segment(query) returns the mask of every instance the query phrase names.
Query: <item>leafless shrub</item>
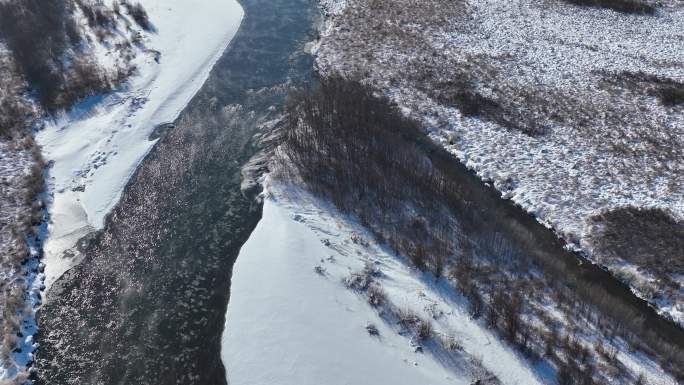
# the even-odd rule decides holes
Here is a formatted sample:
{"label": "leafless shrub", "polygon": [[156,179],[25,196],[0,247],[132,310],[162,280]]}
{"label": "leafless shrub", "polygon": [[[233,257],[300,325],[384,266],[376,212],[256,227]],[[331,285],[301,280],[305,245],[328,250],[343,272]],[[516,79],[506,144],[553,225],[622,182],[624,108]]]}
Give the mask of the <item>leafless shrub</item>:
{"label": "leafless shrub", "polygon": [[606,347],[603,342],[599,341],[594,344],[594,351],[602,358],[606,361],[610,363],[615,362],[617,355],[617,350],[613,347],[610,346]]}
{"label": "leafless shrub", "polygon": [[[520,114],[512,106],[501,103],[493,98],[488,96],[484,96],[468,81],[449,81],[447,82],[438,82],[433,84],[430,89],[432,96],[440,103],[449,106],[453,106],[458,108],[464,116],[471,117],[477,117],[486,121],[491,121],[508,128],[516,129],[530,136],[538,136],[544,134],[546,128],[541,125],[534,119],[529,118],[526,114]],[[538,100],[528,100],[528,105],[532,105],[538,102]],[[533,95],[527,95],[528,99]]]}
{"label": "leafless shrub", "polygon": [[[91,28],[108,30],[114,27],[116,23],[116,13],[114,9],[110,9],[102,3],[93,3],[80,0],[76,0],[76,3],[84,14]],[[115,5],[119,6],[116,2]]]}
{"label": "leafless shrub", "polygon": [[[450,195],[449,202],[456,206],[461,204],[457,198],[460,187],[448,180],[442,171],[434,166],[441,160],[425,156],[419,146],[428,145],[415,123],[405,118],[385,99],[374,96],[371,89],[358,83],[337,77],[323,79],[316,89],[295,93],[288,103],[288,126],[284,133],[283,155],[292,163],[311,190],[327,197],[342,210],[351,211],[375,218],[385,218],[387,227],[372,223],[374,230],[382,229],[389,246],[408,256],[416,267],[423,270],[431,266],[440,275],[448,252],[449,223],[454,220],[431,204],[430,197]],[[407,215],[406,202],[432,209],[432,217],[401,219]],[[394,211],[399,218],[391,218],[384,213]],[[396,170],[387,173],[388,167]],[[340,140],[347,142],[342,146]]]}
{"label": "leafless shrub", "polygon": [[416,23],[438,23],[445,24],[447,20],[463,15],[466,11],[466,3],[462,0],[441,0],[429,2],[417,2],[409,0],[395,0],[391,1],[383,0],[370,0],[368,3],[370,12],[384,15],[385,20],[391,20],[394,22],[404,22],[405,15],[409,14]]}
{"label": "leafless shrub", "polygon": [[150,21],[147,13],[143,7],[140,3],[136,3],[132,4],[127,1],[121,2],[127,8],[129,13],[134,20],[139,26],[145,30],[152,30],[153,26]]}
{"label": "leafless shrub", "polygon": [[510,341],[515,342],[522,327],[521,317],[523,305],[523,301],[518,291],[514,291],[506,297],[506,300],[503,305],[503,311],[504,331],[506,338]]}
{"label": "leafless shrub", "polygon": [[25,198],[28,205],[30,205],[33,200],[35,200],[37,195],[44,190],[44,186],[43,169],[42,165],[38,164],[34,164],[31,169],[31,171],[26,181],[25,194]]}
{"label": "leafless shrub", "polygon": [[369,304],[374,307],[380,307],[384,306],[387,301],[387,295],[379,284],[373,282],[368,289],[367,295]]}
{"label": "leafless shrub", "polygon": [[432,273],[436,276],[434,277],[441,278],[444,273],[446,262],[446,256],[440,253],[433,255],[431,261],[431,265]]}
{"label": "leafless shrub", "polygon": [[647,382],[644,374],[642,373],[640,373],[637,378],[635,382],[635,385],[647,385]]}
{"label": "leafless shrub", "polygon": [[486,312],[485,310],[485,317],[488,327],[494,329],[498,328],[499,321],[500,317],[501,305],[503,298],[501,295],[497,294],[492,298],[491,303],[485,305]]}
{"label": "leafless shrub", "polygon": [[421,319],[419,322],[416,335],[419,341],[426,341],[430,339],[434,336],[434,330],[431,321],[426,319]]}
{"label": "leafless shrub", "polygon": [[408,254],[409,258],[415,267],[416,266],[420,270],[425,270],[427,266],[428,255],[424,245],[418,244],[416,247],[409,251],[408,250]]}
{"label": "leafless shrub", "polygon": [[26,92],[25,84],[12,59],[4,55],[0,54],[0,89],[0,138],[6,136],[17,136],[28,128],[33,120],[35,111],[28,99],[24,96]]}
{"label": "leafless shrub", "polygon": [[59,88],[63,83],[64,64],[62,60],[69,46],[77,44],[81,39],[79,30],[73,18],[73,4],[63,0],[46,2],[37,0],[0,2],[0,36],[10,49],[17,64],[32,87],[36,88],[44,105],[50,105],[58,93]]}
{"label": "leafless shrub", "polygon": [[576,385],[576,373],[580,370],[569,364],[563,363],[559,366],[556,376],[559,385]]}
{"label": "leafless shrub", "polygon": [[464,349],[463,348],[460,342],[455,337],[451,336],[443,336],[441,339],[441,343],[444,348],[449,351],[461,351]]}
{"label": "leafless shrub", "polygon": [[374,336],[379,336],[380,334],[380,333],[376,326],[372,323],[368,323],[366,326],[366,329],[369,335]]}
{"label": "leafless shrub", "polygon": [[470,315],[475,319],[481,318],[483,311],[484,313],[485,306],[484,302],[476,287],[473,284],[468,290],[466,295],[469,301],[469,307]]}
{"label": "leafless shrub", "polygon": [[632,91],[646,93],[659,98],[663,106],[672,107],[680,105],[684,102],[684,84],[676,80],[655,75],[641,71],[632,72],[628,71],[624,71],[616,74],[606,74],[606,82],[620,86],[624,86]]}

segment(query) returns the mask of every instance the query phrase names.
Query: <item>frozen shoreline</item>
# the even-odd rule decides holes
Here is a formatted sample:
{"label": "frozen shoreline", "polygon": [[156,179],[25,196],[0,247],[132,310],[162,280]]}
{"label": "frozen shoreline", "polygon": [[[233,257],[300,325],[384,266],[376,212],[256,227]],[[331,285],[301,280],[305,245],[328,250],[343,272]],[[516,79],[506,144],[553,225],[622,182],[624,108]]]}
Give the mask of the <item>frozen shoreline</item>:
{"label": "frozen shoreline", "polygon": [[148,138],[158,125],[173,122],[204,83],[213,66],[222,55],[240,26],[244,13],[237,1],[205,0],[201,5],[187,0],[143,0],[144,5],[156,30],[144,40],[145,47],[134,61],[139,71],[126,85],[126,89],[120,90],[82,102],[71,111],[50,123],[37,136],[45,157],[52,165],[49,171],[48,188],[52,198],[49,206],[50,220],[47,239],[44,246],[45,283],[48,288],[67,270],[79,262],[78,256],[63,258],[81,237],[102,227],[106,216],[117,203],[123,189],[139,164],[157,141]]}

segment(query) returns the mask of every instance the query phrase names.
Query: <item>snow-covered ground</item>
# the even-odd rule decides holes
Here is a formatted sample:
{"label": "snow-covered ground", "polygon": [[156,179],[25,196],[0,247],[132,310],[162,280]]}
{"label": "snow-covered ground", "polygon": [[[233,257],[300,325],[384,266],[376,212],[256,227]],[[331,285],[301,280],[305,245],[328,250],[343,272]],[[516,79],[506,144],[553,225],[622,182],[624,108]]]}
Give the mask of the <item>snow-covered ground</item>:
{"label": "snow-covered ground", "polygon": [[[241,250],[233,271],[230,300],[223,339],[222,358],[227,369],[229,383],[243,385],[298,384],[470,384],[484,377],[485,369],[506,384],[538,384],[550,382],[553,374],[543,367],[532,367],[518,354],[469,317],[464,303],[430,278],[408,267],[402,259],[393,255],[385,249],[367,241],[371,239],[363,228],[352,220],[298,188],[266,181],[263,218]],[[428,319],[438,311],[445,314],[433,321],[437,336],[452,337],[462,345],[462,351],[447,353],[426,342],[422,353],[416,351],[417,344],[410,334],[382,316],[362,297],[346,287],[344,281],[353,272],[362,270],[370,262],[383,274],[380,280],[389,300],[402,310],[410,310]],[[378,336],[369,335],[366,327],[371,324],[377,326]]]}
{"label": "snow-covered ground", "polygon": [[[411,267],[408,259],[397,255],[375,242],[373,236],[354,219],[295,185],[267,176],[264,181],[264,199],[263,218],[241,250],[233,270],[231,292],[222,344],[222,355],[229,383],[242,385],[293,384],[471,384],[481,379],[485,385],[494,378],[504,384],[556,384],[556,367],[545,359],[531,360],[507,343],[481,319],[471,318],[466,298],[459,296],[446,278],[440,279]],[[616,354],[623,371],[643,375],[648,384],[673,385],[677,382],[643,353],[631,351],[619,338],[612,342],[599,337]],[[370,267],[374,282],[386,295],[385,306],[371,306],[366,295],[349,288],[349,278]],[[420,342],[411,330],[399,325],[389,309],[412,313],[425,320],[430,320],[434,329],[433,338]],[[592,346],[600,333],[593,327],[588,327],[579,336],[581,343]],[[553,301],[546,301],[549,313],[563,319],[563,313],[554,308]],[[455,341],[459,348],[446,350],[444,341]],[[368,333],[369,324],[376,327],[378,335]],[[620,376],[606,383],[621,384]]]}
{"label": "snow-covered ground", "polygon": [[[102,227],[106,216],[116,204],[125,185],[139,163],[155,144],[150,135],[158,125],[173,122],[205,81],[212,67],[222,54],[237,31],[243,16],[243,10],[235,0],[143,0],[143,4],[155,29],[143,38],[144,48],[133,61],[139,71],[121,89],[86,100],[49,123],[37,136],[46,160],[53,163],[49,173],[49,190],[51,194],[49,236],[45,244],[46,283],[48,287],[68,269],[78,262],[79,257],[65,255],[82,236]],[[106,62],[109,54],[106,50],[99,50],[98,55],[99,61]]]}
{"label": "snow-covered ground", "polygon": [[[684,117],[681,106],[664,106],[653,91],[664,78],[669,85],[684,81],[683,52],[684,8],[678,2],[662,1],[655,16],[629,15],[605,9],[574,6],[562,1],[522,0],[511,1],[473,0],[459,5],[441,1],[414,2],[394,0],[383,6],[365,0],[327,1],[323,4],[332,11],[318,50],[317,64],[323,72],[336,71],[358,76],[387,93],[410,116],[423,123],[435,140],[442,143],[485,181],[492,181],[506,199],[512,199],[569,242],[631,285],[641,295],[657,304],[661,311],[684,324],[684,289],[672,290],[650,275],[649,266],[597,255],[588,239],[595,228],[590,219],[600,212],[630,205],[663,208],[680,220],[684,219]],[[494,121],[466,115],[437,99],[436,92],[458,92],[459,80],[499,105],[510,121],[542,129],[544,133],[532,136]],[[681,276],[673,275],[669,278],[684,287]],[[640,79],[637,87],[629,84],[630,76]]]}

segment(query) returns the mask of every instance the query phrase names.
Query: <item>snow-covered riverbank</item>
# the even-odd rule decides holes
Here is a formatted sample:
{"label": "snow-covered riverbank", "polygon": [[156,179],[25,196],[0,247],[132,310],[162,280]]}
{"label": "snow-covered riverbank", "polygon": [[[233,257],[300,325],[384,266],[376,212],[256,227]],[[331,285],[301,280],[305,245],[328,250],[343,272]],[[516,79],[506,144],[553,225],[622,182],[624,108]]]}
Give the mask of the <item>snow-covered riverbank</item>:
{"label": "snow-covered riverbank", "polygon": [[80,259],[76,256],[64,257],[81,237],[102,227],[106,216],[116,204],[124,187],[140,162],[157,141],[149,138],[157,125],[173,122],[206,80],[211,69],[237,32],[243,16],[243,10],[235,0],[172,1],[144,0],[143,4],[156,30],[143,39],[145,48],[134,61],[139,72],[120,90],[84,101],[41,131],[36,139],[43,148],[45,160],[53,163],[49,173],[48,187],[51,194],[49,235],[45,245],[46,283],[48,287]]}
{"label": "snow-covered riverbank", "polygon": [[[360,383],[425,384],[470,384],[492,373],[505,384],[541,384],[552,374],[542,367],[532,367],[514,351],[469,316],[464,302],[442,290],[439,284],[428,284],[422,273],[408,267],[401,259],[374,243],[365,229],[343,214],[300,189],[266,181],[263,218],[242,249],[234,267],[230,300],[223,339],[222,358],[227,369],[229,383],[261,385],[272,384],[337,384]],[[438,321],[433,321],[437,336],[453,336],[464,349],[458,354],[445,354],[427,343],[419,349],[411,334],[390,322],[363,298],[346,288],[343,282],[353,272],[363,270],[366,264],[376,265],[389,300],[399,307],[429,319],[433,311],[443,312]],[[379,335],[369,335],[368,325],[376,326]]]}
{"label": "snow-covered riverbank", "polygon": [[[241,250],[233,269],[231,291],[222,343],[222,359],[227,370],[229,383],[259,385],[278,383],[282,385],[376,383],[407,384],[555,384],[557,367],[542,357],[531,359],[517,350],[481,318],[473,317],[468,300],[456,292],[447,279],[440,279],[411,267],[408,258],[397,255],[375,241],[374,236],[353,218],[297,186],[267,176],[264,182],[264,203],[262,219]],[[677,382],[645,354],[632,350],[618,338],[605,344],[615,353],[623,371],[641,374],[648,384],[673,385]],[[422,340],[401,320],[402,314],[411,314],[432,324],[431,337]],[[367,294],[354,289],[352,280],[360,277],[370,280],[369,287],[375,286],[384,296],[380,305],[372,305]],[[578,338],[589,347],[601,337],[596,329],[590,328]],[[543,303],[555,317],[564,318],[562,310],[551,300]],[[623,384],[619,376],[612,375],[605,379],[607,384]]]}

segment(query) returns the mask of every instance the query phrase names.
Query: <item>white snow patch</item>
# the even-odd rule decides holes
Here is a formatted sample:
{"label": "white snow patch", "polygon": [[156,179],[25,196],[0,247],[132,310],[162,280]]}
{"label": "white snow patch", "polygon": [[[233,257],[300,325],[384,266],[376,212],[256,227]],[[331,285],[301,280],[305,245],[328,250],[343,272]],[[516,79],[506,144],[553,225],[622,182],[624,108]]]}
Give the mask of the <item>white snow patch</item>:
{"label": "white snow patch", "polygon": [[[37,136],[46,160],[54,162],[50,172],[49,188],[53,197],[50,208],[49,237],[45,245],[46,283],[48,287],[79,260],[64,257],[64,253],[75,245],[76,241],[88,233],[103,226],[105,217],[116,204],[126,183],[156,141],[148,139],[155,127],[162,123],[173,122],[206,80],[211,70],[239,28],[243,15],[242,7],[235,0],[143,0],[143,4],[156,30],[147,37],[144,43],[147,49],[134,60],[139,71],[123,89],[84,101],[70,112],[49,123]],[[161,52],[159,64],[155,60],[156,54],[153,50]]]}

